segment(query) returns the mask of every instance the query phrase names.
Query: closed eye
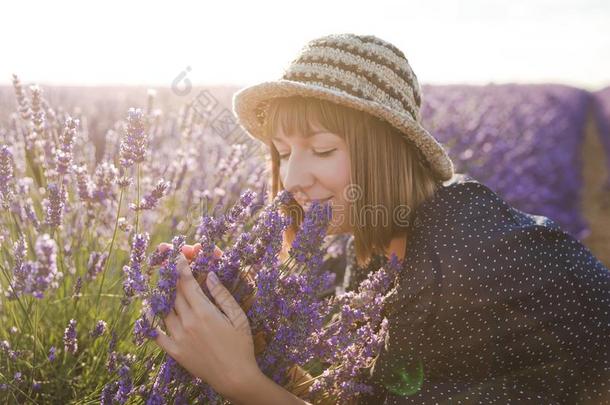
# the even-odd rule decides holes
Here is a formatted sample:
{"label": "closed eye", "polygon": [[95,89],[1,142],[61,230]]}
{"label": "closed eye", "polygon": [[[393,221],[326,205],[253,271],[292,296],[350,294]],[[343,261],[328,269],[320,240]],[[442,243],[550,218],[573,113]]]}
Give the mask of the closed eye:
{"label": "closed eye", "polygon": [[[330,150],[321,152],[313,151],[316,156],[322,157],[326,157],[331,155],[336,149],[336,148]],[[287,154],[280,154],[279,156],[281,160],[287,159],[288,158],[290,154],[289,153]]]}
{"label": "closed eye", "polygon": [[327,151],[319,152],[314,151],[314,154],[318,156],[324,157],[329,156],[336,150],[336,148]]}

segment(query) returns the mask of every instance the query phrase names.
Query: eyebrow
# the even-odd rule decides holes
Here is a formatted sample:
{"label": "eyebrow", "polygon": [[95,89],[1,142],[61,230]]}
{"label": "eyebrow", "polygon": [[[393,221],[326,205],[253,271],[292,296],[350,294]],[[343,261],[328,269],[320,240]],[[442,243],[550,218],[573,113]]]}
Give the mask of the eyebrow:
{"label": "eyebrow", "polygon": [[[325,130],[320,130],[322,131],[318,131],[308,132],[303,135],[303,138],[307,139],[312,137],[315,135],[325,133],[330,133],[329,131]],[[283,141],[283,139],[279,137],[275,136],[274,136],[271,138],[272,140]]]}

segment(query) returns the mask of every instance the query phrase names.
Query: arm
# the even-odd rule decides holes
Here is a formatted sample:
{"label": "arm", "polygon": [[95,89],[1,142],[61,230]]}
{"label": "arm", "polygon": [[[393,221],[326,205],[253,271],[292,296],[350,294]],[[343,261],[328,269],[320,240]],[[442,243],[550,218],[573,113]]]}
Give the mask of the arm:
{"label": "arm", "polygon": [[309,403],[299,398],[276,383],[265,375],[259,370],[256,374],[243,383],[238,388],[233,391],[236,394],[228,396],[231,402],[240,405],[275,405],[310,405]]}

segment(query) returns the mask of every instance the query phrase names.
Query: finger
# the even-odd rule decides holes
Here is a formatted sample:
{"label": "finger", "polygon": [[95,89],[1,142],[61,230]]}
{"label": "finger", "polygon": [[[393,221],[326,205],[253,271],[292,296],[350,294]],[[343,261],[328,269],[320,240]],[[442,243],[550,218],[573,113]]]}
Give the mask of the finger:
{"label": "finger", "polygon": [[194,256],[193,250],[193,246],[185,244],[181,247],[180,251],[186,258],[189,262],[193,260]]}
{"label": "finger", "polygon": [[[203,250],[201,243],[197,243],[192,246],[192,256],[190,260],[194,260],[198,256],[199,252]],[[221,249],[216,246],[214,248],[214,254],[215,258],[219,258],[221,257],[223,253]]]}
{"label": "finger", "polygon": [[193,246],[193,255],[195,258],[202,249],[202,247],[201,243],[195,243]]}
{"label": "finger", "polygon": [[174,309],[172,309],[167,316],[163,318],[166,329],[170,336],[175,336],[181,330],[182,326],[181,321]]}
{"label": "finger", "polygon": [[190,307],[184,297],[182,292],[178,289],[176,296],[174,307],[177,315],[181,322],[188,316],[191,311]]}
{"label": "finger", "polygon": [[183,274],[187,276],[192,274],[191,268],[188,259],[183,252],[181,252],[176,259],[176,268],[178,272],[179,277],[178,279],[178,283],[184,279]]}
{"label": "finger", "polygon": [[238,303],[227,289],[222,284],[214,272],[209,272],[206,280],[207,286],[216,303],[226,315],[229,320],[233,325],[233,326],[239,330],[245,330],[250,331],[248,320],[246,315]]}
{"label": "finger", "polygon": [[168,250],[173,248],[173,244],[163,242],[159,244],[156,250],[160,253],[163,253]]}
{"label": "finger", "polygon": [[202,315],[202,309],[211,312],[217,308],[209,300],[205,295],[193,275],[189,265],[182,253],[178,258],[177,262],[177,267],[179,274],[178,288],[193,312],[197,315]]}
{"label": "finger", "polygon": [[160,346],[167,353],[174,358],[178,357],[177,356],[177,351],[178,347],[176,343],[162,330],[157,326],[155,328],[157,335],[154,340],[156,344]]}

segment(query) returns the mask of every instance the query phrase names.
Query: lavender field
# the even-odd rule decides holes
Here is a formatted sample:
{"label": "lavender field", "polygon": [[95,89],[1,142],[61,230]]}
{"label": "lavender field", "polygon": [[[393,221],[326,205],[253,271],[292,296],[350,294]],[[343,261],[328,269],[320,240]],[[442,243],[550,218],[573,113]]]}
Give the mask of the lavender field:
{"label": "lavender field", "polygon": [[[0,322],[0,349],[7,361],[0,365],[0,400],[73,403],[149,403],[165,403],[170,387],[176,404],[196,399],[221,404],[221,398],[202,382],[191,380],[146,340],[153,334],[145,314],[161,314],[171,299],[159,292],[160,285],[171,282],[171,275],[155,269],[163,262],[153,250],[160,242],[173,242],[176,254],[182,244],[210,238],[216,240],[231,260],[217,266],[230,266],[242,260],[262,272],[260,289],[280,280],[253,265],[256,253],[266,261],[261,243],[279,247],[278,235],[286,224],[269,209],[268,163],[264,147],[250,141],[236,124],[229,109],[234,88],[193,89],[188,96],[178,96],[169,89],[123,88],[56,88],[26,84],[15,78],[13,87],[0,88],[0,267]],[[581,89],[560,85],[508,85],[478,86],[423,86],[423,125],[446,145],[459,173],[465,173],[486,184],[519,210],[551,218],[586,245],[607,267],[610,263],[610,88],[593,94]],[[305,364],[314,357],[308,350],[286,349],[284,368],[278,369],[273,357],[284,348],[266,346],[259,360],[279,384],[289,363]],[[343,256],[346,237],[324,238],[322,249],[300,265],[327,262]],[[271,319],[272,304],[263,300],[254,304],[248,318],[266,334],[263,319]],[[290,295],[288,283],[284,294],[312,312],[328,309],[312,295]],[[315,291],[334,291],[332,276],[325,282],[316,281]],[[258,235],[254,250],[240,249],[251,235]],[[245,287],[235,293],[246,302],[251,291]],[[284,320],[279,316],[273,330],[282,330]],[[371,333],[369,344],[379,344],[381,338]],[[341,380],[347,376],[338,372],[326,377]],[[334,277],[334,284],[341,284],[341,269]],[[222,273],[228,284],[236,274]],[[318,331],[304,330],[302,339]]]}

